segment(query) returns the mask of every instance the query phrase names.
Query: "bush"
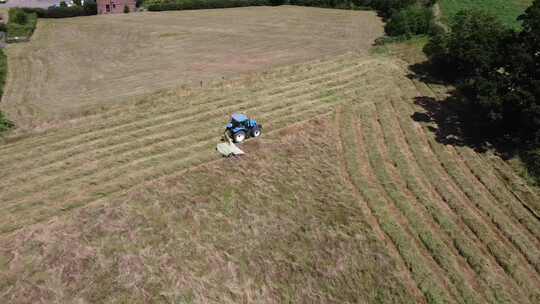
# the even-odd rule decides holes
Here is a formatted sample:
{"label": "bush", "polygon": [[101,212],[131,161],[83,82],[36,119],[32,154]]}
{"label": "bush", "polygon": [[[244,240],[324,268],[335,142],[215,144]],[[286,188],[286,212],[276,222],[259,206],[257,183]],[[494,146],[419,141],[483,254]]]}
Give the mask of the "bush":
{"label": "bush", "polygon": [[123,11],[123,13],[127,13],[126,14],[130,12],[129,6],[127,5],[125,5]]}
{"label": "bush", "polygon": [[[0,49],[0,97],[2,96],[5,83],[5,81],[7,73],[7,59],[2,49]],[[14,126],[14,124],[6,118],[2,112],[0,112],[0,133],[4,132],[8,130]]]}
{"label": "bush", "polygon": [[17,8],[13,8],[9,10],[9,22],[12,22],[20,25],[24,25],[27,24],[28,20],[28,15],[21,9]]}
{"label": "bush", "polygon": [[28,13],[24,10],[19,8],[11,8],[9,11],[9,18],[8,22],[6,26],[7,34],[8,38],[17,37],[30,37],[35,29],[37,21],[37,17],[35,13]]}
{"label": "bush", "polygon": [[65,18],[81,16],[97,15],[97,5],[95,1],[88,0],[84,2],[83,6],[76,5],[71,7],[54,7],[52,6],[46,9],[40,8],[21,8],[27,13],[34,13],[40,18]]}
{"label": "bush", "polygon": [[523,153],[522,158],[527,168],[529,175],[533,177],[537,183],[540,183],[540,149],[536,149],[528,151],[527,151]]}
{"label": "bush", "polygon": [[421,34],[427,34],[430,32],[433,15],[432,10],[429,8],[417,5],[413,5],[399,11],[395,11],[385,26],[386,33],[391,36],[399,36],[403,35],[408,37]]}
{"label": "bush", "polygon": [[96,1],[92,0],[86,0],[88,1],[84,1],[83,7],[85,15],[89,16],[90,15],[96,15],[97,13],[97,5]]}
{"label": "bush", "polygon": [[449,33],[436,35],[432,37],[424,49],[425,53],[432,61],[437,66],[453,79],[464,79],[485,73],[490,73],[496,70],[495,66],[501,66],[502,57],[501,48],[505,41],[512,33],[496,18],[482,11],[470,10],[459,12],[454,19]]}
{"label": "bush", "polygon": [[407,7],[422,2],[417,0],[371,0],[368,5],[379,11],[380,14],[385,18],[389,18],[394,12],[399,11]]}
{"label": "bush", "polygon": [[13,122],[9,121],[1,111],[0,112],[0,134],[14,127],[14,126]]}

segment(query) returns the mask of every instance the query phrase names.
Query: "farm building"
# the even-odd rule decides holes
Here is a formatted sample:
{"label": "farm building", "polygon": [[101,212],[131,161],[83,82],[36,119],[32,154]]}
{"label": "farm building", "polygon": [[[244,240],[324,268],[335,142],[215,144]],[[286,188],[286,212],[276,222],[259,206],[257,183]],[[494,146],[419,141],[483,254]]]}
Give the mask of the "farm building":
{"label": "farm building", "polygon": [[136,10],[136,0],[97,0],[97,6],[98,14],[105,14],[124,13],[126,5],[129,9],[129,12],[132,12]]}

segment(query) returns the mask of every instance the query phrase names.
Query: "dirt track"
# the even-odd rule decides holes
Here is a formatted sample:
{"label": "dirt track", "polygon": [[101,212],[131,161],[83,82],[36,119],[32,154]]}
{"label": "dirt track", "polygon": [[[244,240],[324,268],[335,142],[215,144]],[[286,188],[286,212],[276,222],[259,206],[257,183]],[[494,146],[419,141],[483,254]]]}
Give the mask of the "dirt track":
{"label": "dirt track", "polygon": [[182,84],[205,85],[209,80],[234,77],[240,73],[265,70],[271,66],[301,62],[351,51],[365,52],[382,33],[382,22],[371,12],[336,10],[284,6],[280,7],[254,7],[233,9],[131,14],[127,15],[99,16],[58,20],[40,20],[36,31],[30,43],[13,45],[8,49],[10,74],[1,108],[22,128],[30,128],[50,119],[76,115],[97,106],[120,102],[131,97]]}

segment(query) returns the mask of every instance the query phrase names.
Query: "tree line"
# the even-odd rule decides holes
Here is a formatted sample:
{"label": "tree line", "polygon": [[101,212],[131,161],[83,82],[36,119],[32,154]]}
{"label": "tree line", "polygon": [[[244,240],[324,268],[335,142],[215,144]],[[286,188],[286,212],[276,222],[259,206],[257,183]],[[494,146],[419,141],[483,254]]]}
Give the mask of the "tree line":
{"label": "tree line", "polygon": [[439,75],[456,84],[457,101],[462,109],[461,114],[480,139],[493,142],[500,142],[516,148],[528,165],[531,173],[540,177],[540,0],[535,0],[532,4],[518,19],[521,23],[522,30],[516,30],[506,27],[496,18],[482,11],[468,10],[459,12],[455,17],[448,32],[434,35],[424,49]]}

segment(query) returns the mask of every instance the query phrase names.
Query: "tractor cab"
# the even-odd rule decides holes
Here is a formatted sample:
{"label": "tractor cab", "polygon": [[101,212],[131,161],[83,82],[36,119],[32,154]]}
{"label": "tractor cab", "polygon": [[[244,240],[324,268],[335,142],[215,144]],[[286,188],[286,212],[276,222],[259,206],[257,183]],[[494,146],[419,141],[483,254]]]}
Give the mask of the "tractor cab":
{"label": "tractor cab", "polygon": [[231,116],[231,120],[226,127],[226,131],[231,138],[232,138],[234,142],[239,143],[243,142],[246,138],[251,137],[257,137],[261,135],[262,126],[258,124],[255,120],[249,118],[244,114],[240,114],[236,113]]}

